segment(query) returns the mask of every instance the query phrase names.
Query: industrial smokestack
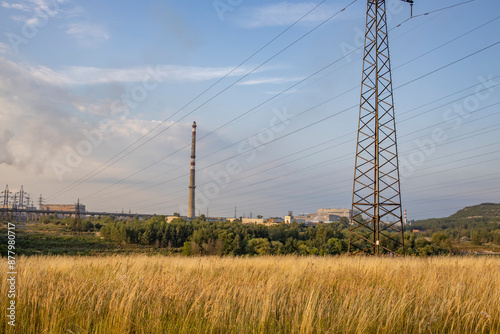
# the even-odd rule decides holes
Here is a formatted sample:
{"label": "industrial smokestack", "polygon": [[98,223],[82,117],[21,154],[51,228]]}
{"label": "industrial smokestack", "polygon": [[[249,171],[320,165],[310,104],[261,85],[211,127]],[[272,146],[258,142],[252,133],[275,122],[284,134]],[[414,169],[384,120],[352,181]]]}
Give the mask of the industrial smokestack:
{"label": "industrial smokestack", "polygon": [[195,218],[195,187],[196,189],[195,182],[195,168],[196,146],[196,126],[197,128],[196,122],[193,122],[192,129],[192,144],[191,155],[190,178],[189,193],[188,214],[188,218]]}

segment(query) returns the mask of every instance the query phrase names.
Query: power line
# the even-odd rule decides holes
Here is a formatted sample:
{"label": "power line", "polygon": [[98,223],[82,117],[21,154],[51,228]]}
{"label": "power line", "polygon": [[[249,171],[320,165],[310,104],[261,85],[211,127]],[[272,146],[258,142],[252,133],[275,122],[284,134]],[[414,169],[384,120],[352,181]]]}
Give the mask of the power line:
{"label": "power line", "polygon": [[483,50],[484,50],[484,49],[483,48]]}
{"label": "power line", "polygon": [[441,70],[449,67],[453,65],[469,58],[473,56],[489,49],[499,44],[500,44],[500,41],[498,41],[485,47],[468,55],[457,60],[453,62],[443,66],[423,76],[417,78],[408,82],[401,86],[399,87],[401,88],[412,83],[421,79],[427,76],[435,73]]}
{"label": "power line", "polygon": [[[274,139],[264,144],[262,144],[253,148],[256,149],[295,134],[310,127],[323,122],[331,118],[348,111],[348,110],[358,107],[355,105],[333,115],[330,115],[318,121],[314,122],[299,129],[292,133],[289,133],[283,136]],[[126,177],[97,192],[101,192],[115,185],[120,183],[129,178],[145,170],[176,153],[189,146],[187,145],[163,158]],[[239,153],[207,166],[197,169],[200,171],[218,164],[222,162],[230,160],[244,153]],[[472,56],[477,54],[482,51],[487,50],[489,47],[480,50],[451,63],[449,64],[455,64]],[[438,72],[438,71],[448,67],[450,65],[446,65],[427,73],[417,78],[421,79],[427,76]],[[300,113],[301,114],[305,113],[322,105],[335,98],[332,98],[306,110]],[[417,81],[414,79],[394,89],[395,90],[405,86],[409,83]],[[426,113],[422,113],[405,120],[408,120]],[[427,112],[433,111],[438,108],[434,108]],[[208,135],[204,135],[200,140],[206,137]],[[432,103],[441,100],[442,98],[430,103]],[[448,97],[456,94],[456,93],[446,96]],[[214,130],[208,134],[210,134],[218,130]],[[233,143],[225,148],[233,146]],[[500,42],[498,42],[491,45],[499,44]],[[486,90],[485,88],[479,92]],[[449,103],[442,106],[441,107],[448,105]],[[245,139],[238,142],[239,143],[245,140]],[[250,110],[256,109],[254,107]],[[229,122],[224,125],[225,127]],[[284,121],[278,124],[276,125],[283,123]],[[343,93],[339,95],[346,94]],[[458,99],[454,101],[461,100]],[[348,91],[354,90],[352,89]]]}
{"label": "power line", "polygon": [[[498,104],[498,103],[479,109],[474,112],[478,112],[487,108],[489,108]],[[400,137],[405,137],[415,132],[419,132],[426,128],[423,128],[415,131],[411,133],[408,133]],[[440,98],[436,100],[435,100],[430,103],[425,104],[424,106],[434,103],[443,99],[444,98]],[[436,110],[447,105],[447,104],[431,109],[431,111]],[[156,185],[157,186],[167,183],[169,181],[174,180],[172,179],[166,181]],[[422,107],[418,107],[406,112],[401,113],[405,114],[411,111],[421,108]],[[444,122],[434,124],[428,127],[427,128],[433,127]],[[344,142],[339,144],[333,145],[336,146],[341,145],[345,143],[347,143],[347,141]],[[456,95],[456,92],[452,94],[445,97],[445,98],[454,95]],[[407,121],[408,120],[412,118],[410,118],[399,122],[398,123]],[[465,90],[461,90],[458,92],[462,92]],[[211,164],[210,166],[204,167],[206,168],[212,166]],[[464,98],[465,97],[461,97],[459,100]],[[452,101],[448,103],[453,103],[453,101]],[[454,119],[450,119],[451,122]],[[344,137],[345,135],[338,137]],[[258,173],[254,174],[252,175],[257,175]],[[487,117],[491,116],[492,115],[488,115]],[[322,145],[323,144],[319,144],[318,146]],[[427,110],[424,114],[428,112]],[[232,158],[235,156],[231,157]],[[275,168],[277,167],[272,167]],[[265,171],[260,171],[263,172]]]}
{"label": "power line", "polygon": [[[445,143],[446,145],[456,141],[467,139],[468,137],[463,136],[454,141]],[[480,109],[482,110],[490,107],[495,105],[496,104]],[[333,145],[336,146],[346,143],[347,141],[346,142],[339,144]],[[432,127],[436,125],[437,124],[434,124],[430,126],[428,127]],[[483,131],[483,133],[478,134],[480,135],[486,133]],[[259,174],[257,173],[255,174],[251,175],[253,176]],[[408,135],[408,134],[401,136],[404,137]],[[316,146],[319,146],[321,145],[325,143],[323,143],[318,145]],[[473,121],[477,121],[479,119],[477,119]],[[417,131],[421,131],[423,129],[421,129]],[[478,131],[473,131],[473,133],[476,132]],[[317,152],[313,154],[320,153],[318,152]],[[276,166],[271,168],[276,168]],[[262,171],[260,172],[264,172],[266,171]],[[319,177],[323,177],[325,176],[321,176]],[[349,153],[348,155],[345,156],[349,156]],[[487,115],[490,116],[492,115]],[[495,130],[490,130],[493,131]],[[440,146],[442,145],[437,145]],[[278,160],[280,159],[275,159]],[[440,100],[439,98],[438,100]],[[435,109],[437,109],[436,107]],[[478,111],[480,111],[479,109]],[[472,120],[471,122],[473,122]],[[342,135],[341,137],[343,137]],[[302,158],[304,158],[303,156]],[[300,157],[299,159],[301,159]],[[297,158],[296,160],[298,160]],[[337,172],[339,172],[338,170]]]}
{"label": "power line", "polygon": [[469,3],[476,1],[474,0],[469,0],[460,3],[445,7],[431,11],[416,15],[414,15],[396,26],[397,27],[399,27],[403,24],[413,19],[423,16],[426,16],[435,13],[450,9]]}
{"label": "power line", "polygon": [[276,37],[266,44],[218,81],[197,96],[180,109],[178,110],[171,116],[159,124],[152,130],[147,133],[104,163],[83,177],[76,181],[70,186],[51,196],[52,197],[62,194],[83,183],[89,180],[98,174],[129,155],[136,150],[152,140],[170,128],[174,125],[222,94],[235,85],[250,75],[288,49],[306,37],[342,12],[359,0],[354,0],[341,10],[332,15],[300,37],[276,53],[265,61],[243,76],[208,99],[197,107],[186,114],[171,125],[154,135],[121,157],[112,162],[118,156],[144,138],[175,115],[184,109],[213,87],[226,78],[237,69],[286,32],[301,21],[313,11],[327,0],[324,0],[300,18]]}
{"label": "power line", "polygon": [[[347,56],[347,55],[333,62],[316,72],[283,91],[237,117],[205,135],[199,139],[200,141],[206,137],[216,132],[222,128],[230,124],[240,118],[264,105],[278,96],[292,89],[296,86],[321,72]],[[187,148],[190,145],[187,145],[160,159],[116,182],[93,194],[94,195],[108,189],[153,166],[180,151]],[[500,17],[497,17],[447,42],[438,47],[419,56],[402,65],[397,67],[398,68],[424,56],[438,49],[443,46],[448,44],[494,21]],[[442,67],[414,80],[418,80],[454,64],[470,57],[489,48],[487,47],[454,62]],[[357,88],[355,87],[349,90],[307,110],[293,117],[298,116],[311,110],[351,91]],[[211,155],[230,147],[242,142],[247,139],[243,139],[238,142],[227,146],[211,154]],[[400,88],[407,84],[408,84],[414,81],[411,81],[397,88]],[[283,120],[280,124],[285,122]],[[224,160],[231,159],[229,158]],[[199,159],[205,158],[203,157]]]}
{"label": "power line", "polygon": [[493,19],[470,30],[453,39],[446,42],[422,54],[417,57],[410,60],[404,63],[399,65],[398,67],[401,67],[407,64],[423,57],[443,47],[456,41],[461,38],[462,38],[471,33],[476,31],[493,22],[499,19],[500,17],[500,16],[498,16]]}
{"label": "power line", "polygon": [[[470,151],[477,151],[477,148],[475,148],[470,150],[448,155],[446,156],[436,158],[438,159],[458,155],[463,155],[463,153]],[[465,160],[478,157],[481,156],[492,154],[494,152],[489,152],[478,156],[465,158],[466,159],[461,159],[464,160]],[[497,145],[498,145],[498,143],[494,143],[489,145],[488,146]],[[467,139],[467,137],[463,137],[465,138],[460,138],[459,140]],[[321,175],[319,177],[323,178],[327,175]],[[483,146],[483,147],[487,147],[487,146]],[[457,160],[457,161],[461,161],[461,160]],[[445,144],[450,144],[448,143],[447,143]],[[337,173],[339,172],[338,170]],[[255,204],[254,205],[255,207]]]}
{"label": "power line", "polygon": [[[309,180],[315,178],[320,178],[324,179],[326,175],[319,175],[312,178],[309,178]],[[460,155],[464,155],[462,154],[468,151],[465,151],[464,152],[456,153],[448,156]],[[482,156],[487,155],[492,153],[493,152],[488,152],[490,153],[486,153],[479,156]],[[345,183],[350,180],[346,180],[344,181],[336,184]],[[469,151],[476,150],[478,149],[475,149],[477,148],[469,150]],[[258,204],[252,203],[253,206],[257,205]],[[303,179],[300,181],[309,181]],[[468,158],[462,160],[465,160],[470,159],[470,157]],[[281,175],[277,177],[281,177],[284,175]],[[267,201],[265,202],[269,204],[269,201]],[[329,175],[330,172],[329,171],[327,175]],[[337,170],[336,172],[338,173],[339,171]],[[252,191],[250,192],[254,192],[256,191]],[[453,163],[456,162],[455,160]],[[350,170],[350,168],[347,169]],[[162,202],[163,204],[165,203],[163,202]],[[496,142],[495,144],[497,144]],[[490,144],[489,146],[491,146]],[[440,159],[439,157],[438,159]],[[324,161],[323,163],[325,163]],[[250,184],[249,186],[251,186]],[[240,195],[242,195],[241,193]],[[271,203],[270,205],[272,205]]]}
{"label": "power line", "polygon": [[[353,108],[357,106],[355,106],[349,108],[335,114],[326,117],[320,120],[307,125],[294,131],[293,134],[295,134],[301,131],[332,117],[334,117]],[[200,170],[205,169],[211,167],[220,163],[234,158],[242,154],[238,153],[228,158],[224,159],[212,164],[198,170]],[[264,145],[268,145],[271,143],[286,137],[292,134],[293,133],[289,133],[285,135],[274,139],[274,140],[256,147],[254,147],[254,149],[258,149],[260,147]],[[500,104],[500,102],[498,102],[483,108],[481,108],[473,112],[471,112],[471,114]],[[440,124],[445,122],[447,121],[442,121],[444,122],[437,123]],[[421,131],[421,128],[420,130],[416,130],[415,132]],[[431,126],[435,126],[438,124],[435,124]],[[255,175],[260,173],[261,172],[254,174]],[[458,116],[456,118],[460,117],[462,116]],[[453,120],[453,118],[449,120]],[[259,182],[257,183],[261,183],[263,182]]]}
{"label": "power line", "polygon": [[[436,110],[454,102],[459,101],[467,97],[484,91],[490,89],[485,87],[485,89],[477,91],[472,94],[465,96],[463,96],[438,107],[433,108],[424,112],[408,118],[398,121],[398,124],[409,120],[414,118]],[[476,84],[466,88],[453,93],[420,106],[404,112],[400,113],[400,115],[403,115],[434,103],[445,99],[478,86]],[[293,116],[293,118],[311,110],[332,100],[333,99],[346,93],[345,92],[325,101],[300,113]],[[227,146],[223,148],[199,158],[202,159],[208,156],[211,156],[222,150],[230,147],[242,142],[248,138],[245,138],[233,144]],[[321,143],[292,154],[293,155],[300,153],[324,144],[325,143]],[[159,186],[169,182],[170,181],[184,176],[189,174],[184,174],[175,178],[159,183],[154,187]],[[138,173],[137,172],[121,180],[121,181],[125,180]],[[269,129],[265,129],[253,135],[254,136]],[[179,167],[167,172],[167,173],[171,173],[173,171],[183,166],[179,166]],[[111,187],[111,185],[99,191],[100,192]],[[491,80],[497,79],[500,75],[491,78]],[[412,133],[418,132],[422,131],[424,129],[420,129],[413,132]],[[326,141],[328,142],[338,139],[336,138]],[[491,87],[489,88],[495,88],[498,84]],[[285,122],[284,121],[277,124],[275,124],[279,125]],[[411,133],[406,133],[403,137],[406,136]],[[113,184],[114,185],[120,182],[120,181]],[[146,170],[145,168],[140,171]],[[164,172],[159,175],[165,174]],[[168,155],[167,157],[172,155],[172,154]],[[348,92],[353,89],[346,91]],[[122,189],[116,190],[121,191]],[[398,88],[396,86],[395,90]],[[433,126],[438,125],[434,124]],[[139,182],[138,184],[143,183]],[[275,161],[279,159],[273,160]],[[156,178],[156,176],[152,178]],[[217,162],[220,163],[221,161]]]}

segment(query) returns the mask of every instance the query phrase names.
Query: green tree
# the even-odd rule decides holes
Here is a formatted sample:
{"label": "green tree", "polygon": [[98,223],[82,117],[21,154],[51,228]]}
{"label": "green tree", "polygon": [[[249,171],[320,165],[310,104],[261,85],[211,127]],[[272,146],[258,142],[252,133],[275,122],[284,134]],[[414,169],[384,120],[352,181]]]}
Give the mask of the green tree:
{"label": "green tree", "polygon": [[196,243],[192,242],[186,241],[183,246],[182,250],[182,254],[188,256],[196,256],[201,254],[201,249]]}
{"label": "green tree", "polygon": [[294,254],[298,252],[298,244],[297,240],[291,237],[287,238],[284,248],[284,253],[287,254]]}
{"label": "green tree", "polygon": [[344,243],[340,240],[336,238],[330,238],[327,243],[328,254],[341,254],[343,250],[344,246]]}
{"label": "green tree", "polygon": [[421,256],[427,256],[436,254],[435,249],[429,244],[428,244],[423,247],[419,248],[418,249],[418,254]]}
{"label": "green tree", "polygon": [[248,244],[249,250],[250,248],[251,253],[255,253],[261,255],[266,255],[271,253],[271,245],[267,238],[255,238],[250,240],[249,240]]}
{"label": "green tree", "polygon": [[145,230],[142,234],[140,240],[143,245],[149,245],[153,244],[154,240],[155,240],[156,234],[153,228],[153,223],[152,225],[151,223],[147,225]]}
{"label": "green tree", "polygon": [[271,253],[277,255],[279,255],[284,254],[284,245],[279,241],[271,241]]}
{"label": "green tree", "polygon": [[346,217],[341,217],[339,220],[340,225],[343,227],[348,227],[350,222],[349,223],[349,219]]}
{"label": "green tree", "polygon": [[479,230],[473,229],[475,230],[471,231],[471,238],[472,244],[477,245],[482,245],[481,235]]}
{"label": "green tree", "polygon": [[451,253],[453,252],[453,249],[451,241],[447,233],[445,232],[435,232],[432,236],[432,243],[438,247],[446,249]]}

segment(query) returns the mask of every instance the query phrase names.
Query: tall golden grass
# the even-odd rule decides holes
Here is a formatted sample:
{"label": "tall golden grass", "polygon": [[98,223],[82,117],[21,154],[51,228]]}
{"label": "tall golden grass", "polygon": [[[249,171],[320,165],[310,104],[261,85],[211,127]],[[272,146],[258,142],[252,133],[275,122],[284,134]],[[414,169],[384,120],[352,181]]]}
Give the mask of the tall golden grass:
{"label": "tall golden grass", "polygon": [[[251,258],[211,257],[196,258],[151,256],[131,256],[87,257],[20,257],[17,262],[18,272],[16,333],[480,333],[500,333],[500,258],[376,258],[354,257],[255,257]],[[2,279],[0,297],[4,306],[7,301],[7,283]],[[6,324],[7,318],[2,316],[0,323],[5,332],[15,332]],[[2,261],[0,267],[3,273],[8,272],[6,261]]]}

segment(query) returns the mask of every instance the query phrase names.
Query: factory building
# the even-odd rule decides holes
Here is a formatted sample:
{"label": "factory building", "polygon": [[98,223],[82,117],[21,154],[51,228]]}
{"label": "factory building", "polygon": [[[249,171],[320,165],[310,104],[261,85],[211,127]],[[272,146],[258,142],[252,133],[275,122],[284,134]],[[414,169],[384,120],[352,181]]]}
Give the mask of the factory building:
{"label": "factory building", "polygon": [[331,208],[327,209],[321,208],[323,209],[318,209],[316,213],[303,213],[299,215],[295,216],[291,215],[285,216],[285,223],[289,224],[294,221],[298,223],[317,222],[335,222],[339,221],[343,217],[351,220],[352,210],[346,208],[340,209],[335,209]]}
{"label": "factory building", "polygon": [[[53,211],[58,211],[75,212],[77,208],[77,204],[42,204],[40,208],[40,210]],[[86,212],[86,208],[85,205],[79,204],[79,210],[78,210],[80,214],[84,214]],[[68,214],[57,214],[58,218],[63,218],[68,216]],[[69,214],[69,216],[74,216],[74,214]]]}
{"label": "factory building", "polygon": [[[352,210],[347,208],[337,209],[330,208],[328,209],[318,209],[317,212],[318,216],[325,218],[329,216],[337,216],[340,220],[341,216],[346,218],[351,219],[352,214]],[[326,220],[332,221],[334,220],[327,219],[323,219]]]}
{"label": "factory building", "polygon": [[[72,211],[74,212],[76,208],[76,204],[42,204],[40,208],[42,210],[64,211]],[[86,209],[85,205],[79,204],[79,209],[80,213],[85,213]]]}

